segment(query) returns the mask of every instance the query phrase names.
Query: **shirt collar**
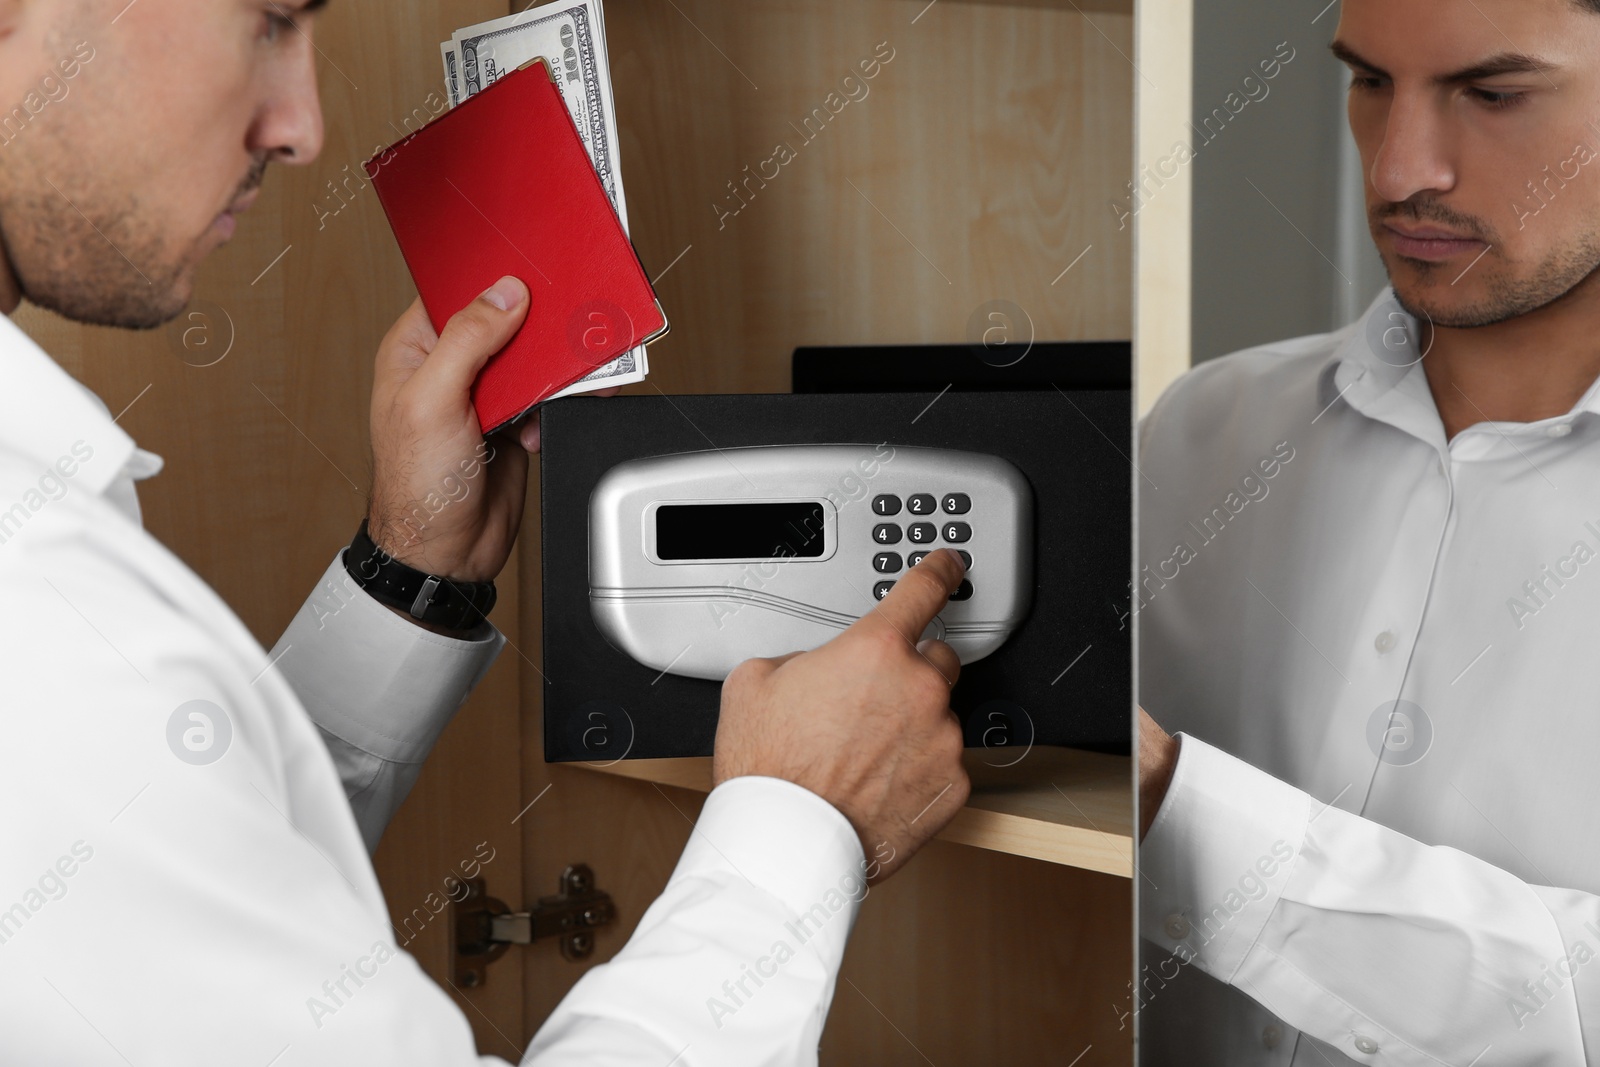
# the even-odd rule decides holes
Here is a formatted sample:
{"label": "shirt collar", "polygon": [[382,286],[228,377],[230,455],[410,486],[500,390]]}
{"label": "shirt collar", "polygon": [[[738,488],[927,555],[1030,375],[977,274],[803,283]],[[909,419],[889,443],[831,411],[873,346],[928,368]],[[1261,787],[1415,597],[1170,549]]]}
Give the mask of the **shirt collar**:
{"label": "shirt collar", "polygon": [[42,468],[54,468],[76,488],[103,495],[125,468],[139,468],[129,473],[148,475],[159,469],[160,459],[137,449],[131,437],[114,422],[104,402],[65,371],[7,317],[0,314],[0,453],[9,451]]}
{"label": "shirt collar", "polygon": [[[1402,309],[1391,287],[1385,287],[1359,319],[1335,334],[1335,348],[1319,375],[1319,405],[1324,411],[1341,400],[1368,417],[1388,423],[1432,445],[1443,454],[1448,448],[1443,425],[1421,364],[1426,354],[1420,347],[1418,321]],[[1572,422],[1583,413],[1600,414],[1600,379],[1595,380],[1567,414],[1531,423],[1487,422],[1478,425],[1498,436],[1533,431],[1543,434],[1553,426]],[[1479,428],[1473,427],[1458,437],[1457,441]]]}

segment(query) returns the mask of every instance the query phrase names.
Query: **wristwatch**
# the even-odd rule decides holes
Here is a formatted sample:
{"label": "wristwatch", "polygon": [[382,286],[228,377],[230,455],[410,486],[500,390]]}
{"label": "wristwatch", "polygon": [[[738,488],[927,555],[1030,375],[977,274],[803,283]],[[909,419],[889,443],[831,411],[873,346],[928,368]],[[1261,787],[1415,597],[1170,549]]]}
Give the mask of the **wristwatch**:
{"label": "wristwatch", "polygon": [[344,554],[344,566],[356,584],[380,602],[406,612],[415,619],[450,629],[469,630],[484,620],[496,601],[494,582],[470,582],[454,580],[416,570],[394,559],[376,545],[369,534],[368,521],[364,518],[357,533]]}

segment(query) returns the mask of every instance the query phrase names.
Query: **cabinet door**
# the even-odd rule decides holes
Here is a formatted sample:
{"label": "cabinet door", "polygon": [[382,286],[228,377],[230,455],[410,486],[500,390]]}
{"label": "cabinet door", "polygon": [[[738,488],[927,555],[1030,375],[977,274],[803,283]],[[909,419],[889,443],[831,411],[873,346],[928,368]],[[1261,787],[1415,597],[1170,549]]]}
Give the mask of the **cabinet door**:
{"label": "cabinet door", "polygon": [[[640,394],[788,392],[790,354],[797,345],[969,341],[973,314],[998,298],[1024,309],[1038,339],[1123,339],[1131,334],[1131,234],[1106,207],[1125,192],[1132,161],[1132,4],[1115,0],[1074,4],[877,0],[607,0],[607,24],[632,237],[672,323],[672,333],[650,348],[651,380],[625,391]],[[1133,970],[1129,880],[953,844],[937,843],[866,900],[821,1045],[824,1064],[1073,1064],[1130,1063],[1132,1030],[1123,1014]],[[584,858],[619,900],[620,923],[597,938],[597,959],[614,953],[671,871],[702,801],[693,791],[541,763],[539,672],[524,663],[524,803],[548,790],[523,820],[526,886],[547,893],[562,863]],[[550,947],[526,955],[527,1019],[537,1026],[572,982]],[[536,520],[522,538],[522,637],[534,663],[540,629]],[[711,448],[718,428],[702,426]]]}

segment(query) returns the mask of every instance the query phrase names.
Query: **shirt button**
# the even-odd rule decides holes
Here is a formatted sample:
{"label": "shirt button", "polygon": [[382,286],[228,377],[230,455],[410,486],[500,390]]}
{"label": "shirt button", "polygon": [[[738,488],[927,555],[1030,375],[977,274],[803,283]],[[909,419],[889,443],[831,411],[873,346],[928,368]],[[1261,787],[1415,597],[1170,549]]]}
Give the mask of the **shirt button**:
{"label": "shirt button", "polygon": [[1573,431],[1569,423],[1559,423],[1547,428],[1547,435],[1553,438],[1560,438],[1568,435]]}
{"label": "shirt button", "polygon": [[1361,1053],[1370,1055],[1375,1053],[1379,1050],[1379,1046],[1376,1041],[1364,1035],[1357,1035],[1354,1042],[1356,1049]]}
{"label": "shirt button", "polygon": [[1374,641],[1374,648],[1381,654],[1385,654],[1394,648],[1396,641],[1394,634],[1390,631],[1386,630],[1378,634]]}
{"label": "shirt button", "polygon": [[1181,940],[1187,937],[1191,930],[1189,922],[1181,915],[1174,914],[1167,917],[1165,924],[1166,933],[1174,940]]}
{"label": "shirt button", "polygon": [[1264,1047],[1269,1050],[1274,1049],[1279,1045],[1282,1039],[1282,1029],[1276,1025],[1268,1025],[1263,1029],[1261,1037]]}

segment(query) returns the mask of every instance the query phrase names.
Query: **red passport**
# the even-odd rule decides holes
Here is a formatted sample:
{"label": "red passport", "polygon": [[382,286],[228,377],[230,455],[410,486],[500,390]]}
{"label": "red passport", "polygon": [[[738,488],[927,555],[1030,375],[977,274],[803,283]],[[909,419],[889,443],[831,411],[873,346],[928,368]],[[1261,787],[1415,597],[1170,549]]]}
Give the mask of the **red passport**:
{"label": "red passport", "polygon": [[473,400],[482,431],[486,434],[606,363],[666,333],[665,314],[607,196],[546,63],[538,59],[509,74],[364,163],[436,332],[503,275],[515,275],[529,287],[531,304],[527,320],[502,351],[490,359],[473,386]]}

